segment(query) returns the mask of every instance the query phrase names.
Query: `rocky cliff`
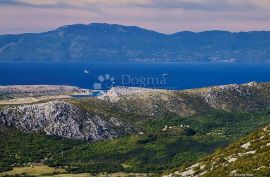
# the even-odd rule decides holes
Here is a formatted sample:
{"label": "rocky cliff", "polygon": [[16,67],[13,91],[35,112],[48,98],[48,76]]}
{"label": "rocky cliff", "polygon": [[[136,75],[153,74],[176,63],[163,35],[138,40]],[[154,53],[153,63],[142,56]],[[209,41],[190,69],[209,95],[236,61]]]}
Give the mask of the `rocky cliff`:
{"label": "rocky cliff", "polygon": [[128,133],[134,132],[133,127],[127,124],[122,122],[114,117],[101,117],[103,116],[93,112],[83,110],[69,103],[61,101],[49,101],[51,102],[36,104],[29,105],[11,106],[7,106],[0,108],[0,123],[10,126],[13,126],[23,131],[28,132],[32,132],[43,131],[50,135],[55,135],[68,138],[76,139],[80,139],[90,141],[95,141],[115,138]]}

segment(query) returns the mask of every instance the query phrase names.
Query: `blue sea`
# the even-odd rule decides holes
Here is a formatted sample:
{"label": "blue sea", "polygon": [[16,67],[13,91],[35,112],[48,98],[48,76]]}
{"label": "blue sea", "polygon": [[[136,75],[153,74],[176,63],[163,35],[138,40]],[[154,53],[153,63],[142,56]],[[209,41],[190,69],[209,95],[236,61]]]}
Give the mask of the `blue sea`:
{"label": "blue sea", "polygon": [[0,62],[0,85],[36,85],[40,84],[55,85],[70,85],[88,89],[108,89],[112,86],[121,86],[142,87],[168,89],[177,90],[195,88],[218,85],[247,83],[252,81],[263,82],[270,81],[270,64],[254,64],[232,63],[106,63],[36,63],[5,62]]}

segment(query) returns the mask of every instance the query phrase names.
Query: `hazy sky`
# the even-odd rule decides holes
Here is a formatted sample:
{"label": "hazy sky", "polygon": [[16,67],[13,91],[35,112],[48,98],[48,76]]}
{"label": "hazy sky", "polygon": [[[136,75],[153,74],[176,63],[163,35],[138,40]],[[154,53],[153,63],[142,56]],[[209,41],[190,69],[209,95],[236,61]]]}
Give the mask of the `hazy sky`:
{"label": "hazy sky", "polygon": [[13,33],[36,32],[51,30],[63,25],[78,23],[88,24],[93,22],[110,23],[114,23],[126,25],[135,25],[165,33],[173,33],[179,31],[184,31],[189,30],[194,31],[215,30],[213,29],[236,31],[265,30],[270,30],[270,0],[0,0],[0,34]]}

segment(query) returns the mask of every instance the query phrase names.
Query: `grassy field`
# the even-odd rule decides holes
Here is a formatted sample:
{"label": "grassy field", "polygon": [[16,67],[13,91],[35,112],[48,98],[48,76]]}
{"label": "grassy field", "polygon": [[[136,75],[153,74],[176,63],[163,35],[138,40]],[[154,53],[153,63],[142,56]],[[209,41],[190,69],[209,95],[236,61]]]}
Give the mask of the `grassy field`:
{"label": "grassy field", "polygon": [[33,167],[16,167],[12,169],[14,170],[7,172],[1,173],[1,176],[8,175],[13,175],[20,174],[18,175],[25,174],[32,176],[39,176],[47,174],[59,173],[63,173],[66,171],[63,169],[56,169],[51,167],[45,166],[35,166]]}
{"label": "grassy field", "polygon": [[[55,177],[97,177],[95,176],[102,177],[141,177],[154,176],[150,174],[134,173],[115,173],[109,174],[103,173],[95,175],[86,173],[81,173],[83,174],[61,174],[53,176]],[[49,176],[42,176],[45,177],[51,177]]]}
{"label": "grassy field", "polygon": [[47,177],[53,177],[51,176],[58,177],[97,177],[95,176],[104,177],[143,177],[152,176],[151,174],[135,173],[113,173],[109,174],[105,173],[95,174],[86,173],[76,174],[66,174],[66,171],[63,169],[57,169],[46,166],[35,166],[33,167],[16,167],[11,171],[3,173],[0,173],[0,176],[11,175],[22,175],[22,174],[31,176],[35,176],[40,177],[38,176]]}

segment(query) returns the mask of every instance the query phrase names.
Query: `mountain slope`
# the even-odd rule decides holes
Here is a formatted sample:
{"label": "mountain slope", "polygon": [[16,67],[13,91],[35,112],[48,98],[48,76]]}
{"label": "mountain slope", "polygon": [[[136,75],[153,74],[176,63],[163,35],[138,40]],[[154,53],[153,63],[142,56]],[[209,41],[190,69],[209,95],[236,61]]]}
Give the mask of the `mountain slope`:
{"label": "mountain slope", "polygon": [[[150,120],[164,120],[176,118],[192,125],[197,122],[196,117],[201,116],[205,116],[216,111],[227,112],[242,112],[253,113],[267,110],[270,106],[270,83],[250,83],[241,85],[229,85],[190,90],[178,91],[160,90],[136,88],[114,88],[101,97],[97,98],[96,97],[84,99],[68,99],[60,101],[54,101],[46,100],[42,103],[25,104],[13,106],[8,105],[0,107],[0,123],[15,127],[26,132],[32,132],[43,131],[50,135],[57,135],[63,137],[93,141],[116,138],[123,135],[137,132],[137,128],[144,130],[143,123]],[[242,121],[233,119],[233,116],[224,117],[224,121],[242,122]],[[222,121],[212,120],[212,123],[221,126]],[[188,119],[193,121],[184,121],[183,117],[191,117]],[[248,117],[243,120],[252,121],[252,117]]]}
{"label": "mountain slope", "polygon": [[114,90],[129,90],[125,88],[113,88],[106,94],[102,96],[103,104],[108,105],[111,109],[130,114],[138,114],[142,116],[155,117],[163,116],[169,113],[181,116],[200,115],[214,109],[236,112],[253,112],[266,109],[270,106],[270,83],[257,83],[253,82],[248,84],[238,85],[230,85],[196,89],[180,91],[156,90],[148,90],[136,93],[134,90],[129,94],[121,95]]}
{"label": "mountain slope", "polygon": [[12,61],[16,60],[23,61],[168,61],[203,62],[232,62],[236,61],[243,62],[269,62],[270,36],[270,32],[248,32],[234,33],[219,31],[209,31],[197,33],[189,32],[183,32],[167,35],[148,30],[133,26],[127,26],[94,23],[87,25],[78,24],[60,27],[56,30],[38,34],[0,35],[0,61]]}
{"label": "mountain slope", "polygon": [[[185,165],[190,165],[200,158],[213,152],[215,149],[223,147],[257,128],[270,123],[270,116],[269,112],[264,112],[251,114],[245,113],[234,113],[221,112],[210,114],[206,116],[186,117],[178,117],[167,119],[143,120],[141,125],[143,133],[135,134],[116,139],[89,143],[85,141],[78,141],[56,136],[45,136],[45,133],[37,132],[25,133],[13,128],[0,125],[0,168],[6,169],[13,166],[24,166],[24,164],[41,163],[56,167],[65,166],[67,171],[79,173],[116,172],[138,172],[159,173],[165,170]],[[135,122],[130,116],[130,121]]]}
{"label": "mountain slope", "polygon": [[241,85],[231,85],[180,91],[159,90],[136,88],[114,88],[102,97],[97,97],[78,99],[59,99],[29,104],[15,105],[0,105],[0,171],[4,171],[13,166],[22,166],[29,163],[43,163],[54,167],[64,166],[68,172],[82,173],[111,172],[140,172],[159,173],[165,170],[193,164],[200,158],[212,153],[218,148],[222,148],[261,127],[270,124],[269,97],[270,83],[250,83]]}
{"label": "mountain slope", "polygon": [[250,135],[232,144],[226,148],[217,150],[214,154],[202,159],[202,160],[195,164],[181,171],[174,172],[168,176],[181,176],[185,177],[190,176],[215,177],[238,176],[268,177],[270,174],[270,166],[269,168],[270,160],[270,126],[267,126],[256,131]]}
{"label": "mountain slope", "polygon": [[44,131],[48,135],[55,135],[68,138],[86,140],[91,142],[101,140],[116,138],[124,135],[130,133],[136,132],[134,128],[126,123],[121,122],[121,121],[114,117],[107,117],[94,112],[86,111],[79,108],[69,103],[61,101],[50,101],[45,103],[39,103],[31,105],[9,106],[5,106],[0,109],[0,123],[6,125],[17,128],[25,132],[33,132]]}

